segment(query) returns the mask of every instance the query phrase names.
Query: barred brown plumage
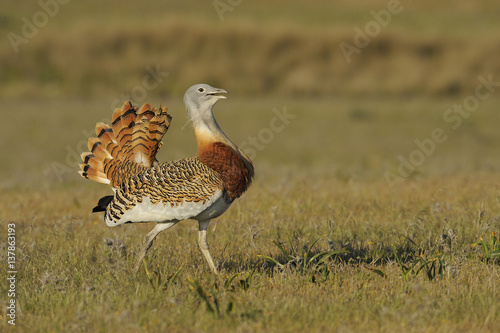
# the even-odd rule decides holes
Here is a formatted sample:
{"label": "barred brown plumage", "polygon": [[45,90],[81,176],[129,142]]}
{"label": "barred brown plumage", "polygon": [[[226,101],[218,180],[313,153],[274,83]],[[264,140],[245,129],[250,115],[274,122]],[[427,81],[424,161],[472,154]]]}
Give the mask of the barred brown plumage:
{"label": "barred brown plumage", "polygon": [[86,178],[108,184],[114,188],[120,185],[124,177],[131,176],[157,163],[156,154],[161,144],[161,139],[168,129],[171,121],[171,116],[167,114],[167,108],[152,109],[148,103],[144,104],[139,111],[129,102],[125,102],[121,109],[114,109],[112,120],[112,127],[102,122],[96,124],[96,137],[89,139],[88,144],[89,152],[82,154],[81,175]]}
{"label": "barred brown plumage", "polygon": [[210,254],[206,237],[206,231],[210,220],[219,216],[226,211],[233,201],[245,192],[251,183],[254,173],[253,165],[248,156],[226,137],[213,117],[212,108],[219,99],[225,99],[225,90],[214,88],[205,84],[199,84],[189,88],[184,95],[184,100],[189,117],[193,123],[198,149],[198,156],[160,164],[155,157],[161,145],[161,140],[168,129],[172,118],[164,107],[157,110],[146,103],[139,109],[128,102],[113,112],[111,126],[101,122],[96,124],[96,137],[88,139],[89,152],[83,153],[80,174],[84,177],[98,182],[110,184],[115,194],[100,199],[93,212],[105,211],[104,219],[109,227],[134,222],[158,222],[154,229],[146,236],[135,267],[136,272],[156,236],[162,231],[185,219],[194,219],[199,221],[199,247],[213,272],[218,272]]}
{"label": "barred brown plumage", "polygon": [[[211,198],[217,191],[221,191],[223,187],[222,181],[216,172],[212,169],[200,162],[198,158],[194,157],[160,164],[157,166],[146,170],[126,180],[116,190],[115,197],[111,204],[119,203],[119,207],[110,207],[107,218],[110,225],[119,223],[124,213],[143,201],[143,198],[148,197],[153,205],[160,204],[174,206],[178,205],[183,202],[205,202]],[[125,223],[129,221],[123,221],[120,223]]]}

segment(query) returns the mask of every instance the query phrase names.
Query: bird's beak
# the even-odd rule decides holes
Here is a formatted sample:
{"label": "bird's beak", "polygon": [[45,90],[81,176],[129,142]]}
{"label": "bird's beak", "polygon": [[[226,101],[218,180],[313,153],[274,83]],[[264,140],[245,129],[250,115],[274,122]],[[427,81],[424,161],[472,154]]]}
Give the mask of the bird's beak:
{"label": "bird's beak", "polygon": [[221,95],[222,94],[227,94],[228,92],[226,90],[222,89],[215,89],[215,91],[207,94],[210,95],[218,97],[218,99],[227,99],[227,96]]}

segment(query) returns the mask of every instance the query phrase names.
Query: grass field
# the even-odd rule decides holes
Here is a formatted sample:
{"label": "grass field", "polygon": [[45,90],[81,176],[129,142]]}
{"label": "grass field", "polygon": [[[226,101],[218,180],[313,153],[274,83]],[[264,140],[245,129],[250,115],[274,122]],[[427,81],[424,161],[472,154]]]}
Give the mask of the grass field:
{"label": "grass field", "polygon": [[[354,26],[362,27],[371,20],[370,11],[387,8],[387,1],[358,1],[336,6],[317,1],[305,11],[301,2],[241,2],[221,20],[211,2],[201,5],[192,1],[166,4],[88,1],[84,4],[69,1],[16,54],[7,38],[0,40],[1,123],[0,198],[1,240],[0,331],[53,332],[149,331],[154,332],[359,332],[496,332],[500,330],[500,241],[500,92],[498,5],[493,1],[402,2],[405,9],[348,64],[338,46],[354,39]],[[214,277],[197,247],[197,224],[188,220],[159,235],[138,275],[131,273],[140,242],[153,225],[127,225],[108,229],[101,215],[89,212],[100,197],[111,193],[109,187],[80,178],[76,165],[96,122],[110,119],[112,108],[127,95],[136,103],[166,104],[174,118],[159,155],[160,162],[195,155],[197,147],[181,101],[186,86],[203,81],[230,90],[230,99],[216,104],[215,116],[227,135],[253,158],[257,176],[250,190],[208,228],[211,252],[222,273]],[[0,33],[21,32],[24,16],[31,19],[41,5],[9,1],[0,4]],[[15,297],[9,296],[7,225],[15,228]],[[7,322],[9,300],[16,299],[16,328]],[[149,70],[160,67],[154,82]],[[483,85],[491,77],[491,91]]]}

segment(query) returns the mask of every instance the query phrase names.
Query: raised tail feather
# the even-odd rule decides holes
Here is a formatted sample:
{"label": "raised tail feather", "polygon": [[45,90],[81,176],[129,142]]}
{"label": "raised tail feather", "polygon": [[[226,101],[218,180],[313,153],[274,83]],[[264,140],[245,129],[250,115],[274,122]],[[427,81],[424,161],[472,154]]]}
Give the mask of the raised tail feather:
{"label": "raised tail feather", "polygon": [[161,140],[168,129],[172,118],[167,112],[167,107],[157,109],[146,103],[139,109],[130,102],[125,102],[121,109],[114,109],[111,126],[101,122],[96,124],[96,133],[97,137],[89,139],[88,144],[89,152],[82,153],[81,157],[83,161],[80,165],[81,171],[78,172],[84,177],[99,182],[107,184],[115,188],[126,179],[133,176],[144,169],[149,168],[157,164],[156,155],[161,145]]}

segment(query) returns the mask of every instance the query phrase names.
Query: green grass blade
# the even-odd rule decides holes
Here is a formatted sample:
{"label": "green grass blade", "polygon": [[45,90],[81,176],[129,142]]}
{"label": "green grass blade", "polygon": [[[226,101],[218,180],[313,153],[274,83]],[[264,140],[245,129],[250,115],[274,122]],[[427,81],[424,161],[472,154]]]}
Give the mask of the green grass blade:
{"label": "green grass blade", "polygon": [[231,278],[226,279],[225,283],[224,284],[225,289],[229,289],[230,285],[231,287],[232,281],[241,273],[235,273],[235,274],[230,277]]}
{"label": "green grass blade", "polygon": [[155,270],[155,274],[157,278],[157,284],[155,285],[160,286],[161,284],[161,274],[159,268],[156,272]]}
{"label": "green grass blade", "polygon": [[309,268],[310,265],[314,260],[317,256],[312,257],[314,258],[309,258],[311,253],[312,249],[317,242],[321,239],[325,237],[327,235],[323,235],[315,240],[308,248],[306,252],[304,254],[304,268],[305,270]]}
{"label": "green grass blade", "polygon": [[259,263],[257,263],[254,267],[250,274],[249,275],[245,280],[245,288],[243,289],[247,290],[250,286],[250,285],[252,278],[256,271],[257,267]]}
{"label": "green grass blade", "polygon": [[384,278],[388,277],[387,276],[385,273],[380,270],[371,268],[369,268],[367,269],[374,273]]}
{"label": "green grass blade", "polygon": [[288,239],[290,246],[292,258],[293,259],[298,257],[297,252],[296,253],[294,246],[293,248],[293,244],[291,238],[289,237]]}
{"label": "green grass blade", "polygon": [[[293,259],[293,257],[291,257],[282,245],[278,242],[273,240],[273,242],[282,252],[285,256],[287,260],[288,261],[292,261]],[[293,246],[292,249],[293,251]]]}
{"label": "green grass blade", "polygon": [[404,283],[406,286],[407,281],[407,277],[410,270],[405,268],[401,261],[401,260],[397,252],[395,247],[393,247],[393,253],[399,266]]}
{"label": "green grass blade", "polygon": [[175,273],[168,277],[165,283],[164,284],[163,289],[166,289],[168,285],[170,282],[175,280],[178,276],[182,269],[182,265],[181,267],[179,267]]}
{"label": "green grass blade", "polygon": [[196,280],[194,281],[189,281],[194,288],[197,294],[205,303],[208,311],[212,313],[215,313],[214,309],[210,303],[208,296],[205,292],[203,288],[200,283]]}
{"label": "green grass blade", "polygon": [[150,273],[148,269],[147,268],[146,260],[144,258],[143,260],[143,267],[145,271],[147,278],[150,284],[153,289],[156,289],[156,287],[154,283]]}
{"label": "green grass blade", "polygon": [[495,251],[491,252],[490,252],[488,256],[489,259],[500,258],[500,250]]}
{"label": "green grass blade", "polygon": [[310,254],[312,250],[312,249],[317,242],[323,238],[326,237],[326,234],[318,238],[313,242],[309,248],[308,248],[306,257],[309,258]]}
{"label": "green grass blade", "polygon": [[218,316],[220,316],[220,306],[218,298],[216,293],[212,288],[211,293],[213,300],[217,315]]}
{"label": "green grass blade", "polygon": [[278,261],[271,257],[262,255],[258,255],[259,258],[263,258],[264,259],[272,262],[278,266],[278,267],[282,268],[284,265],[278,262]]}
{"label": "green grass blade", "polygon": [[230,301],[227,305],[225,313],[226,315],[230,314],[233,309],[233,301]]}
{"label": "green grass blade", "polygon": [[[325,254],[325,255],[321,257],[321,258],[316,265],[316,267],[324,263],[329,257],[342,253],[349,253],[349,251],[339,249],[341,250],[337,250],[328,252],[324,252]],[[314,259],[316,256],[312,258]],[[320,255],[323,253],[319,254]]]}
{"label": "green grass blade", "polygon": [[[423,259],[419,262],[421,262],[421,264],[415,272],[414,270],[414,275],[417,276],[423,269],[428,267],[428,265],[433,263],[436,259],[425,260]],[[423,264],[422,262],[423,260]],[[417,263],[418,265],[418,262]]]}

